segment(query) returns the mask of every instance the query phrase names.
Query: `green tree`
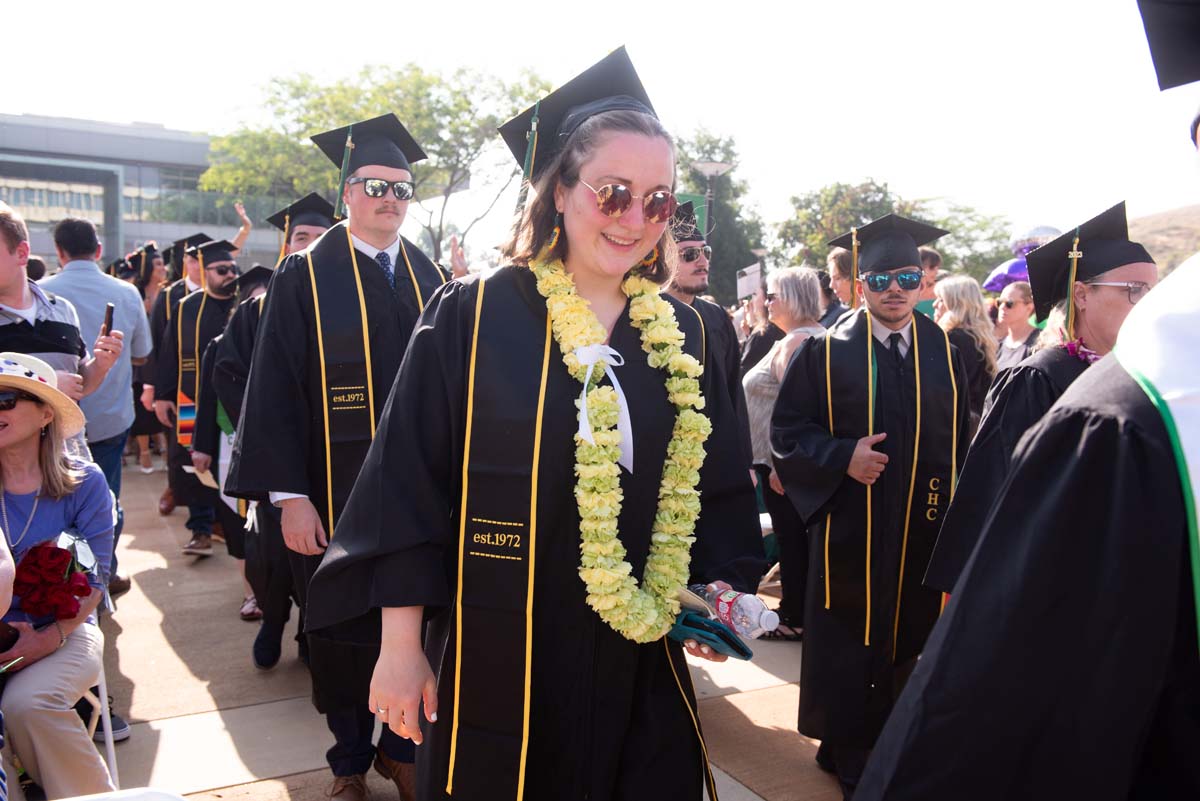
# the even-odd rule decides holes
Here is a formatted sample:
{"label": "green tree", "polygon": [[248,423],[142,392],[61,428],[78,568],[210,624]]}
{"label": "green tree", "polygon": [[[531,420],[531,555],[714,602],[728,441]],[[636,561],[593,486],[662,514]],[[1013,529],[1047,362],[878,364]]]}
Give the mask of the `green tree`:
{"label": "green tree", "polygon": [[[412,166],[418,201],[410,207],[432,245],[431,254],[437,260],[448,234],[448,211],[452,194],[472,184],[495,187],[497,199],[519,174],[513,164],[483,166],[483,153],[499,145],[496,126],[549,90],[545,82],[528,72],[512,84],[465,68],[445,75],[411,64],[398,68],[366,67],[356,76],[324,84],[308,74],[275,78],[266,86],[263,107],[274,122],[268,128],[244,128],[212,141],[212,165],[201,177],[201,189],[231,194],[267,194],[293,198],[316,190],[332,201],[337,193],[338,170],[307,140],[311,134],[391,111],[399,117],[430,158]],[[463,240],[478,219],[456,225]]]}
{"label": "green tree", "polygon": [[711,218],[708,223],[707,241],[713,249],[710,271],[710,293],[721,303],[727,306],[736,302],[737,271],[757,261],[751,250],[762,246],[764,229],[761,219],[753,210],[745,207],[742,200],[747,188],[745,183],[734,178],[739,157],[733,137],[720,137],[702,129],[689,138],[677,140],[679,184],[679,191],[704,195],[708,186],[708,179],[691,165],[697,161],[712,161],[733,164],[735,169],[714,179]]}
{"label": "green tree", "polygon": [[903,199],[891,190],[888,184],[869,179],[859,184],[834,183],[792,199],[794,216],[780,224],[777,230],[777,257],[787,263],[823,266],[830,249],[829,241],[888,213],[894,213],[928,222],[951,232],[932,245],[943,255],[943,268],[968,274],[982,281],[994,267],[1011,256],[1008,246],[1008,222],[1003,217],[984,214],[965,204],[945,201]]}

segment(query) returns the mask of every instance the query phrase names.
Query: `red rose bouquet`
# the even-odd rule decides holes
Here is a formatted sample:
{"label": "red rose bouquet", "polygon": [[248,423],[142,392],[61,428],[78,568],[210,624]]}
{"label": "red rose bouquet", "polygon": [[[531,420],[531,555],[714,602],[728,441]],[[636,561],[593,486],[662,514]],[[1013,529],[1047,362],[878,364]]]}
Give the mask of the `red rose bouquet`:
{"label": "red rose bouquet", "polygon": [[71,550],[46,542],[30,548],[22,558],[16,569],[13,591],[20,599],[21,609],[32,617],[53,615],[56,620],[73,619],[80,611],[79,599],[89,595],[92,589],[85,574]]}

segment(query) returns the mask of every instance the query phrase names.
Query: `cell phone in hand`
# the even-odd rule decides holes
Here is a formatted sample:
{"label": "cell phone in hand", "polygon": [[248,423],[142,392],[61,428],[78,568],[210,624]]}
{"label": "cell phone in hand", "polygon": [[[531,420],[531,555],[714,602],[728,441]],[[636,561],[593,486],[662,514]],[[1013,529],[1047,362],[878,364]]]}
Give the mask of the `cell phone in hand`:
{"label": "cell phone in hand", "polygon": [[106,307],[104,320],[100,335],[105,336],[111,333],[113,324],[114,304],[108,303]]}

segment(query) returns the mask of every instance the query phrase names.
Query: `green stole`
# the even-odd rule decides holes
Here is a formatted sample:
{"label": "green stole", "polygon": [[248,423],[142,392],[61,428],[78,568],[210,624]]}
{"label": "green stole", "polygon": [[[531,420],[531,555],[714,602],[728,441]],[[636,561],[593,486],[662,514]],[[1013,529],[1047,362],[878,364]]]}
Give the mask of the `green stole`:
{"label": "green stole", "polygon": [[[872,613],[882,600],[871,598],[875,582],[873,549],[881,547],[878,539],[895,521],[876,515],[883,500],[880,482],[868,487],[847,476],[834,497],[824,523],[825,607],[848,624],[862,627],[864,647],[878,642],[881,624],[887,626],[893,661],[903,661],[918,653],[923,643],[909,642],[900,624],[903,604],[914,604],[917,615],[937,619],[941,598],[920,583],[955,487],[958,456],[958,392],[948,335],[922,314],[914,314],[906,364],[912,364],[916,398],[914,444],[911,464],[888,464],[884,476],[902,471],[909,476],[903,488],[904,510],[896,598],[883,600],[885,610],[895,603],[893,620],[872,622]],[[880,403],[873,329],[878,324],[863,307],[831,328],[824,339],[825,423],[832,436],[842,439],[858,439],[880,433],[876,413]],[[854,566],[849,570],[831,570],[831,566]],[[898,399],[884,398],[882,403],[895,403]],[[900,380],[909,380],[906,370]]]}
{"label": "green stole", "polygon": [[1196,325],[1200,315],[1200,306],[1190,278],[1200,277],[1200,262],[1171,274],[1144,300],[1136,306],[1121,328],[1115,354],[1120,365],[1141,388],[1163,420],[1175,458],[1185,507],[1197,624],[1200,628],[1200,513],[1197,503],[1200,498],[1200,372],[1196,367],[1197,338]]}

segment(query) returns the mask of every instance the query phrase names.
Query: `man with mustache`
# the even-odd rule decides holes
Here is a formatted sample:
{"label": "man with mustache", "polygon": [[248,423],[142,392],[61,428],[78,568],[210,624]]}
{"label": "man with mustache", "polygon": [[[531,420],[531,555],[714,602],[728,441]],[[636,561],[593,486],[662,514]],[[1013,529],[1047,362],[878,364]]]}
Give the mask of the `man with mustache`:
{"label": "man with mustache", "polygon": [[[332,226],[312,246],[286,257],[274,275],[261,313],[226,492],[230,495],[275,504],[281,511],[282,536],[291,553],[302,615],[307,601],[308,582],[321,560],[368,449],[416,321],[431,296],[448,277],[399,232],[414,191],[411,163],[427,157],[395,115],[389,114],[314,136],[313,140],[344,174],[341,196],[349,218]],[[343,630],[308,636],[314,703],[323,714],[336,742],[326,755],[334,776],[328,794],[333,800],[360,801],[366,796],[365,774],[374,760],[375,770],[395,782],[402,801],[412,799],[414,746],[385,726],[377,748],[372,740],[375,718],[368,705],[370,680],[379,651],[379,627],[379,617],[344,623]]]}
{"label": "man with mustache", "polygon": [[931,226],[889,214],[830,243],[855,253],[856,306],[822,336],[804,341],[785,373],[772,421],[773,462],[790,500],[808,528],[811,572],[807,588],[799,724],[802,734],[822,740],[817,763],[837,776],[847,799],[851,797],[875,741],[938,616],[942,597],[921,583],[969,443],[966,380],[962,359],[941,329],[924,315],[914,313],[923,278],[918,247],[947,233]]}

